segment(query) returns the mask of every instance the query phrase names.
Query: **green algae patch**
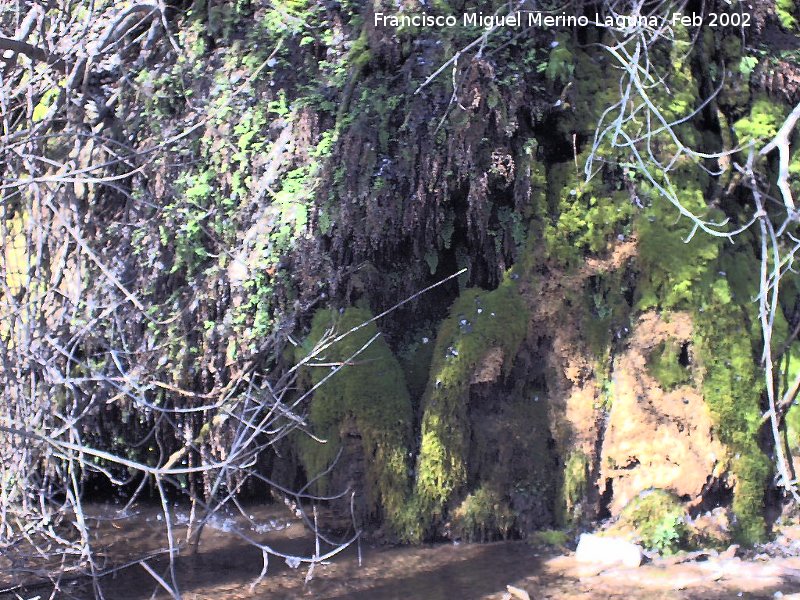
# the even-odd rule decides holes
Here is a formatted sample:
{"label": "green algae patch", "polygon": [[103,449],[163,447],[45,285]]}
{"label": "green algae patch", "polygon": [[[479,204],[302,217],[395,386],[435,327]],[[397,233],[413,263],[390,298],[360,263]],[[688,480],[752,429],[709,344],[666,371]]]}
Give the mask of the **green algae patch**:
{"label": "green algae patch", "polygon": [[431,532],[446,515],[448,505],[467,483],[469,450],[471,431],[468,410],[469,388],[477,369],[491,353],[502,363],[494,365],[507,375],[513,362],[515,354],[527,331],[527,311],[514,280],[507,276],[495,291],[472,288],[463,291],[453,305],[449,316],[441,324],[438,333],[428,383],[422,401],[421,445],[418,460],[414,510],[418,511],[420,529],[410,533],[410,538],[418,538]]}
{"label": "green algae patch", "polygon": [[[382,518],[395,531],[399,530],[398,520],[409,494],[408,457],[413,419],[411,403],[400,364],[382,337],[375,339],[364,352],[350,358],[378,332],[375,324],[369,324],[339,341],[318,358],[324,366],[306,367],[314,386],[331,373],[332,365],[350,361],[314,392],[308,415],[313,433],[327,441],[320,443],[305,435],[299,439],[300,457],[310,479],[329,468],[345,445],[345,439],[360,439],[364,470],[365,518]],[[313,345],[333,326],[337,332],[344,332],[369,320],[372,316],[368,309],[348,308],[341,316],[329,310],[320,310],[314,316],[309,342]],[[333,489],[331,477],[326,474],[314,483],[315,491],[321,494],[341,493],[343,489]],[[350,456],[343,456],[341,460],[353,460]],[[348,465],[341,465],[346,472]]]}
{"label": "green algae patch", "polygon": [[659,551],[664,554],[673,554],[687,542],[688,530],[686,523],[686,511],[680,499],[672,493],[658,489],[652,489],[644,492],[634,499],[623,509],[616,527],[632,530],[636,536],[646,548]]}

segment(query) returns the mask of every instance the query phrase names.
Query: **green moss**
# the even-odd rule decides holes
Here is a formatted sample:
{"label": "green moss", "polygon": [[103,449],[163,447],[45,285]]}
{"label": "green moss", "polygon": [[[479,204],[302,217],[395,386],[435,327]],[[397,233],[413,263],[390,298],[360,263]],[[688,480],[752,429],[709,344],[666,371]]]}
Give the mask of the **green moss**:
{"label": "green moss", "polygon": [[[600,52],[595,53],[588,50],[576,50],[575,85],[576,89],[575,100],[575,114],[581,119],[580,130],[589,134],[593,133],[599,116],[605,110],[619,101],[619,90],[607,82],[614,80],[615,66]],[[613,42],[608,34],[601,32],[599,28],[594,31],[588,32],[588,36],[599,36],[593,41],[602,42]]]}
{"label": "green moss", "polygon": [[545,75],[548,80],[554,83],[566,83],[571,79],[575,68],[574,55],[570,47],[570,39],[566,34],[558,35],[557,45],[551,48],[547,64],[545,70]]}
{"label": "green moss", "polygon": [[711,411],[719,437],[728,447],[732,458],[730,468],[735,480],[733,507],[735,519],[735,538],[744,543],[754,543],[763,539],[765,534],[764,509],[764,491],[770,471],[770,463],[757,444],[761,417],[760,398],[763,387],[753,354],[753,348],[749,337],[742,334],[742,324],[748,322],[746,310],[731,303],[723,304],[715,302],[704,307],[703,312],[696,315],[694,340],[704,373],[703,380],[704,397]]}
{"label": "green moss", "polygon": [[499,533],[500,537],[506,539],[514,524],[515,516],[508,504],[497,491],[482,486],[476,492],[469,494],[454,512],[453,519],[453,532],[455,536],[469,542],[484,542],[493,541]]}
{"label": "green moss", "polygon": [[[800,457],[800,409],[796,400],[786,414],[785,420],[786,424],[786,436],[787,446],[789,451],[793,457]],[[785,386],[790,385],[797,377],[800,370],[800,348],[797,344],[793,344],[787,351],[782,361],[782,368],[784,375]],[[788,332],[788,329],[781,337],[779,344],[783,345],[783,339],[785,339]]]}
{"label": "green moss", "polygon": [[[578,145],[579,136],[592,137],[602,113],[619,101],[618,91],[606,82],[617,77],[609,60],[597,53],[578,49],[570,50],[570,44],[566,39],[552,50],[548,67],[565,74],[557,78],[566,79],[565,60],[575,72],[570,76],[575,91],[566,95],[575,104],[573,108],[565,102],[563,107],[575,109],[563,111],[555,122],[557,128],[547,136],[560,138],[561,144],[573,146],[574,155],[563,161],[550,164],[547,170],[547,210],[543,234],[547,256],[568,268],[581,264],[587,254],[603,253],[621,235],[624,239],[630,232],[632,217],[636,211],[628,189],[620,179],[617,165],[629,162],[628,154],[603,143],[596,148]],[[584,167],[590,157],[594,162],[594,175],[586,182]],[[613,180],[618,181],[612,186],[607,183]],[[556,79],[555,71],[550,78]]]}
{"label": "green moss", "polygon": [[[713,284],[717,272],[714,268],[722,241],[718,238],[699,232],[686,242],[692,230],[692,223],[686,218],[680,217],[676,209],[666,199],[658,197],[652,192],[652,205],[637,219],[636,228],[639,239],[639,262],[641,274],[637,289],[637,308],[644,310],[652,308],[671,309],[686,309],[699,305],[703,291]],[[680,202],[689,210],[702,215],[707,212],[704,194],[705,176],[690,169],[676,173],[676,193]],[[643,184],[643,191],[647,192],[648,187]]]}
{"label": "green moss", "polygon": [[421,448],[417,466],[416,496],[421,528],[414,535],[427,531],[445,516],[448,504],[467,482],[467,457],[469,449],[470,429],[468,406],[470,380],[478,364],[490,349],[498,347],[502,349],[505,357],[504,369],[507,374],[517,349],[525,334],[527,323],[526,310],[514,281],[508,276],[496,290],[489,292],[475,288],[464,290],[451,308],[450,316],[442,322],[438,332],[429,380],[422,402]]}
{"label": "green moss", "polygon": [[776,0],[775,7],[776,12],[782,27],[790,31],[796,31],[797,25],[797,21],[795,17],[796,5],[795,0]]}
{"label": "green moss", "polygon": [[569,535],[565,530],[550,529],[548,530],[544,530],[538,531],[533,534],[533,540],[536,542],[544,545],[560,547],[566,546],[569,539]]}
{"label": "green moss", "polygon": [[[628,239],[640,199],[632,198],[631,189],[636,189],[640,198],[645,198],[651,185],[640,164],[631,163],[629,152],[613,145],[620,140],[608,133],[609,137],[595,149],[586,149],[571,161],[552,165],[548,173],[550,193],[549,204],[552,220],[544,232],[548,254],[559,262],[569,265],[580,264],[587,254],[603,252],[616,239]],[[660,62],[671,65],[669,86],[660,86],[652,91],[649,99],[661,107],[667,119],[681,119],[692,112],[698,103],[698,86],[692,75],[688,61],[683,61],[684,44],[688,44],[690,37],[685,28],[677,27],[674,32],[679,42],[670,47],[657,47],[653,49]],[[616,91],[605,83],[612,77],[607,65],[595,60],[591,53],[577,52],[576,57],[579,68],[576,73],[576,120],[571,131],[564,132],[564,141],[569,142],[575,130],[593,132],[602,113],[620,98],[608,97]],[[704,181],[695,181],[687,191],[684,186],[684,180],[701,178],[694,174],[703,172],[697,165],[690,165],[679,174],[677,162],[669,176],[681,178],[677,193],[679,201],[704,210]],[[648,144],[648,151],[655,153],[656,160],[669,161],[677,150],[674,140],[663,132]],[[643,118],[626,115],[624,130],[631,139],[638,138],[646,124]],[[683,141],[691,147],[697,147],[697,132],[688,122],[675,128]],[[595,174],[586,182],[583,167],[591,157]],[[613,110],[604,116],[603,128],[617,117]],[[664,174],[657,183],[664,187],[673,188]],[[665,202],[652,193],[654,204]],[[654,174],[658,168],[652,167],[647,171]],[[648,154],[642,147],[641,154]]]}
{"label": "green moss", "polygon": [[752,104],[750,114],[734,123],[734,128],[741,144],[751,140],[762,140],[774,137],[786,115],[786,110],[783,105],[764,96],[755,100]]}
{"label": "green moss", "polygon": [[561,487],[560,504],[557,511],[559,523],[564,526],[570,526],[576,523],[582,516],[582,507],[587,491],[589,471],[589,458],[581,451],[571,451],[566,460],[563,473],[563,482]]}
{"label": "green moss", "polygon": [[620,515],[620,524],[633,530],[641,542],[646,548],[668,554],[674,553],[686,542],[688,531],[686,524],[686,512],[681,502],[675,495],[663,490],[656,489],[645,491],[627,505]]}
{"label": "green moss", "polygon": [[800,456],[800,408],[798,408],[798,404],[794,403],[788,411],[786,415],[786,422],[788,446],[793,456]]}
{"label": "green moss", "polygon": [[371,53],[370,51],[366,28],[364,28],[357,39],[353,43],[350,50],[348,61],[354,68],[359,70],[368,64],[371,59]]}
{"label": "green moss", "polygon": [[680,363],[681,346],[674,340],[660,342],[651,352],[647,360],[647,366],[650,373],[664,390],[670,391],[682,385],[690,384],[692,377],[690,369]]}
{"label": "green moss", "polygon": [[[368,516],[382,516],[398,532],[400,516],[408,497],[409,485],[407,460],[413,419],[410,399],[400,365],[383,339],[379,337],[350,363],[326,381],[314,394],[309,413],[309,418],[314,434],[327,440],[323,445],[306,436],[300,438],[301,459],[310,478],[321,472],[332,463],[340,449],[342,435],[354,426],[361,438],[366,470],[365,487]],[[333,324],[341,333],[369,320],[372,315],[365,309],[349,308],[340,316],[328,310],[319,310],[314,317],[306,349],[316,343]],[[373,323],[343,339],[325,352],[321,359],[327,366],[348,360],[378,331]],[[307,367],[312,383],[316,384],[332,371],[330,366]],[[330,480],[325,476],[315,484],[318,493],[338,492],[342,490],[329,490]]]}
{"label": "green moss", "polygon": [[[795,401],[786,413],[785,421],[786,425],[786,446],[790,455],[794,458],[800,457],[800,405]],[[788,352],[784,362],[785,381],[790,385],[796,378],[800,369],[800,348],[795,344],[793,348]]]}
{"label": "green moss", "polygon": [[[637,291],[638,309],[687,310],[694,314],[693,357],[697,363],[695,369],[715,425],[715,434],[728,448],[728,468],[735,483],[733,509],[736,519],[735,537],[748,544],[764,536],[763,501],[769,463],[759,447],[758,434],[760,416],[761,379],[754,354],[754,342],[761,336],[747,324],[753,323],[754,272],[752,251],[747,250],[748,238],[744,235],[737,238],[737,245],[724,244],[722,240],[699,232],[687,243],[692,224],[685,218],[677,218],[677,210],[662,199],[653,199],[651,207],[637,220],[640,276]],[[673,174],[674,188],[684,206],[698,214],[717,220],[719,216],[707,210],[704,196],[705,176],[683,167]],[[652,354],[648,367],[667,389],[688,381],[691,374],[676,363],[677,349],[667,344]]]}
{"label": "green moss", "polygon": [[[548,204],[552,214],[557,215],[545,226],[544,235],[548,255],[560,263],[569,266],[580,264],[587,253],[599,253],[605,251],[611,241],[626,233],[633,213],[633,206],[627,191],[610,191],[599,176],[588,182],[583,181],[583,175],[578,173],[574,161],[552,164],[548,170]],[[588,156],[584,154],[577,159],[582,166]]]}

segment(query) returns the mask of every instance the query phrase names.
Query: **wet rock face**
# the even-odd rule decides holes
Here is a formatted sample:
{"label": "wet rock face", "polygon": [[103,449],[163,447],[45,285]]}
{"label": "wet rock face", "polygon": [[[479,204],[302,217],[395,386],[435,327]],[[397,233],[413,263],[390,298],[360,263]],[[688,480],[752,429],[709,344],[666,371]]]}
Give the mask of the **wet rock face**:
{"label": "wet rock face", "polygon": [[[658,314],[649,311],[640,317],[626,351],[616,358],[612,378],[613,396],[608,425],[602,446],[602,481],[610,481],[613,491],[608,509],[612,515],[617,515],[628,502],[649,488],[669,490],[682,497],[700,498],[708,481],[718,478],[724,469],[725,447],[713,436],[711,415],[698,388],[700,383],[692,371],[690,343],[692,332],[691,317],[686,313]],[[665,390],[664,377],[657,378],[651,354],[662,353],[664,348],[675,348],[685,356],[674,359],[673,370],[684,368],[687,376],[671,378],[680,383]]]}

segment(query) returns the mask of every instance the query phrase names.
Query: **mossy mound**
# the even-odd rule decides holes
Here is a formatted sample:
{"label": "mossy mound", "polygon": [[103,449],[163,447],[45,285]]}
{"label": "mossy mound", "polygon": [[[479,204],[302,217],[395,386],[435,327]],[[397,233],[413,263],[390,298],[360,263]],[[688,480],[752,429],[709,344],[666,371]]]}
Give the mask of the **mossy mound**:
{"label": "mossy mound", "polygon": [[[370,324],[342,339],[317,358],[323,366],[307,366],[312,386],[316,385],[340,363],[348,361],[346,365],[321,385],[314,393],[308,413],[313,434],[326,440],[323,444],[303,435],[299,442],[301,459],[309,478],[317,476],[330,466],[342,449],[346,454],[353,440],[360,440],[360,457],[347,456],[342,459],[346,463],[363,462],[363,473],[349,473],[363,481],[334,481],[333,476],[348,472],[347,468],[338,468],[330,475],[325,475],[313,484],[318,494],[336,494],[345,490],[333,487],[352,485],[362,487],[365,501],[363,518],[376,522],[384,521],[395,531],[399,531],[398,517],[404,508],[409,492],[408,460],[413,416],[410,399],[400,365],[383,338],[378,337],[363,352],[352,358],[377,332],[375,324]],[[373,316],[367,309],[348,308],[340,315],[328,310],[320,310],[314,316],[311,332],[305,347],[310,349],[332,326],[340,334],[367,321]]]}
{"label": "mossy mound", "polygon": [[506,539],[511,531],[515,521],[514,513],[509,505],[496,490],[485,487],[481,487],[473,493],[469,494],[454,512],[453,517],[453,536],[469,542],[485,542],[492,541],[498,538]]}
{"label": "mossy mound", "polygon": [[[421,527],[408,536],[413,539],[427,536],[440,525],[448,509],[448,505],[468,482],[468,459],[471,429],[468,411],[469,388],[477,369],[501,369],[503,376],[509,372],[514,356],[527,330],[527,312],[514,280],[508,275],[497,289],[490,292],[474,288],[463,291],[452,307],[449,317],[442,322],[438,332],[428,383],[422,401],[421,447],[417,465],[417,475],[414,508]],[[495,358],[495,365],[481,365],[490,356]]]}
{"label": "mossy mound", "polygon": [[674,553],[686,543],[688,530],[686,523],[687,514],[679,498],[667,491],[654,489],[645,491],[627,505],[623,510],[617,523],[617,527],[634,531],[636,537],[646,548],[666,554]]}

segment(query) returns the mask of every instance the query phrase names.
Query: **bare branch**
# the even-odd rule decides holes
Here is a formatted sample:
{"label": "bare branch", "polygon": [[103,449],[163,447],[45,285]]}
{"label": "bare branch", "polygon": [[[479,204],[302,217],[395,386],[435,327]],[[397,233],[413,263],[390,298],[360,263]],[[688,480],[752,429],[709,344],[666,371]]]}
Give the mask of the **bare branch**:
{"label": "bare branch", "polygon": [[800,104],[798,104],[783,123],[775,137],[758,153],[763,156],[768,154],[777,147],[779,151],[779,173],[777,181],[777,185],[781,191],[784,203],[791,216],[795,215],[795,207],[789,183],[789,167],[790,157],[789,138],[800,116]]}
{"label": "bare branch", "polygon": [[46,63],[53,68],[62,73],[65,73],[67,68],[65,62],[60,56],[52,54],[46,50],[42,48],[17,39],[9,38],[0,36],[0,51],[10,51],[24,55],[32,60]]}

